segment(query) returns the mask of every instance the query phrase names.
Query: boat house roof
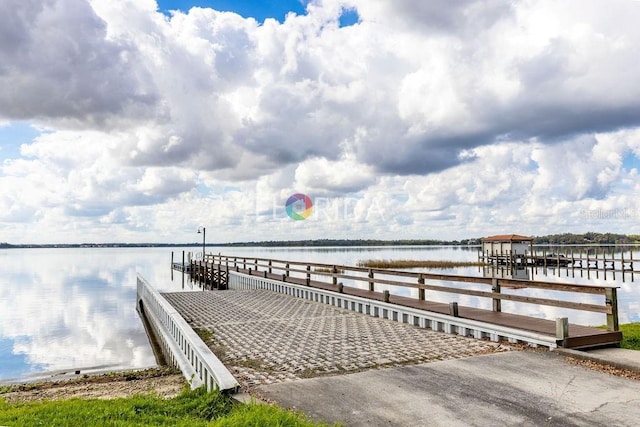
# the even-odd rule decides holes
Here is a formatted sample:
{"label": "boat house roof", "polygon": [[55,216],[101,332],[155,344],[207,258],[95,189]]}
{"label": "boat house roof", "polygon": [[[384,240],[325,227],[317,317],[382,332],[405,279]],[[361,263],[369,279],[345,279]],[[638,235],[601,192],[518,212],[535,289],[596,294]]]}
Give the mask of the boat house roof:
{"label": "boat house roof", "polygon": [[530,242],[534,240],[532,237],[530,237],[514,234],[508,234],[506,235],[496,235],[482,238],[482,242]]}

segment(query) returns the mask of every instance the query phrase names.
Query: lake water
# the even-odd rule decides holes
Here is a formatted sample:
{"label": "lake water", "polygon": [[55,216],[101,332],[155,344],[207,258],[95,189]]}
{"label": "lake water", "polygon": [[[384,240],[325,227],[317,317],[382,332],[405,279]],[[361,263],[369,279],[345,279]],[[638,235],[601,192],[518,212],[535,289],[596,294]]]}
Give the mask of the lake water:
{"label": "lake water", "polygon": [[[89,249],[20,249],[0,250],[0,380],[20,379],[79,369],[83,372],[151,367],[157,364],[140,319],[135,309],[136,277],[138,272],[161,291],[196,290],[186,276],[170,270],[171,252],[175,252],[175,261],[181,261],[183,251],[198,252],[198,248],[93,248]],[[379,259],[477,260],[477,249],[454,247],[304,248],[216,248],[208,247],[206,251],[241,257],[258,257],[335,264],[355,265],[360,260]],[[567,276],[564,271],[548,270],[546,276],[540,269],[535,279],[560,282],[617,285],[621,323],[640,321],[640,274],[633,283],[628,276],[623,283],[620,274],[613,281],[610,272],[607,281],[600,272],[598,279],[593,273],[591,279]],[[503,301],[503,311],[515,310],[523,314],[551,319],[567,314],[572,322],[584,324],[605,324],[604,314],[575,313],[561,309],[521,304],[516,308]],[[457,296],[459,304],[489,308],[491,301],[474,297]],[[445,274],[482,275],[483,271],[476,267],[445,270]],[[429,298],[447,302],[451,296],[430,294]],[[395,293],[414,294],[415,290],[390,289]],[[591,302],[588,296],[582,296],[580,301]],[[545,296],[538,291],[531,291],[536,296]]]}

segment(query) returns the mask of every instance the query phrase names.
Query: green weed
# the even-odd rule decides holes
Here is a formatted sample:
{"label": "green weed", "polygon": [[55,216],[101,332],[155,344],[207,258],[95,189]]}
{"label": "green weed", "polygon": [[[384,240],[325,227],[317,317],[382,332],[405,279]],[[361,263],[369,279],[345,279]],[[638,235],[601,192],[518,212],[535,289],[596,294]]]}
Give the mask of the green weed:
{"label": "green weed", "polygon": [[167,399],[153,395],[140,395],[132,397],[107,400],[93,399],[83,400],[79,399],[9,404],[0,398],[0,425],[21,426],[93,426],[93,425],[126,427],[135,426],[275,426],[316,426],[321,425],[305,419],[302,415],[276,407],[257,404],[235,404],[230,397],[220,392],[208,392],[203,388],[193,390],[185,390],[178,397]]}

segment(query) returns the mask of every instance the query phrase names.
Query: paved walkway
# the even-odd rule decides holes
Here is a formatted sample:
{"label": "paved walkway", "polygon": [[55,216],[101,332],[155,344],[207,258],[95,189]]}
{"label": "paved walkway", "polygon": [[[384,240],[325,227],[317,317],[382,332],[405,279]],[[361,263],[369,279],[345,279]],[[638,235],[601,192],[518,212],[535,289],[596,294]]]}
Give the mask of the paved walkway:
{"label": "paved walkway", "polygon": [[637,426],[640,418],[640,381],[614,376],[566,362],[563,356],[554,352],[522,352],[509,352],[338,376],[316,378],[258,387],[257,393],[281,406],[303,411],[314,418],[330,422],[340,422],[347,426],[589,426]]}
{"label": "paved walkway", "polygon": [[208,291],[164,294],[165,298],[175,307],[194,329],[204,329],[213,334],[207,343],[245,389],[262,384],[269,384],[328,374],[354,372],[374,368],[399,366],[458,358],[499,351],[505,347],[494,343],[434,331],[392,321],[264,290]]}

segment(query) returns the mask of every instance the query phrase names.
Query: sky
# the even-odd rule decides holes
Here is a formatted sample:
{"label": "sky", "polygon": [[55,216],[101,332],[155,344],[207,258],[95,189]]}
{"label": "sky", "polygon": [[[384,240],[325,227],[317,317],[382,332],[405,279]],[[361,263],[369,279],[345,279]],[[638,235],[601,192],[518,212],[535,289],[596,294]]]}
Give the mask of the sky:
{"label": "sky", "polygon": [[[88,0],[2,0],[0,10],[0,243],[199,242],[198,227],[206,227],[207,243],[245,241],[321,239],[459,239],[511,233],[530,235],[595,231],[640,234],[640,84],[640,2],[632,0],[398,0],[222,1]],[[287,210],[287,200],[299,200]]]}

